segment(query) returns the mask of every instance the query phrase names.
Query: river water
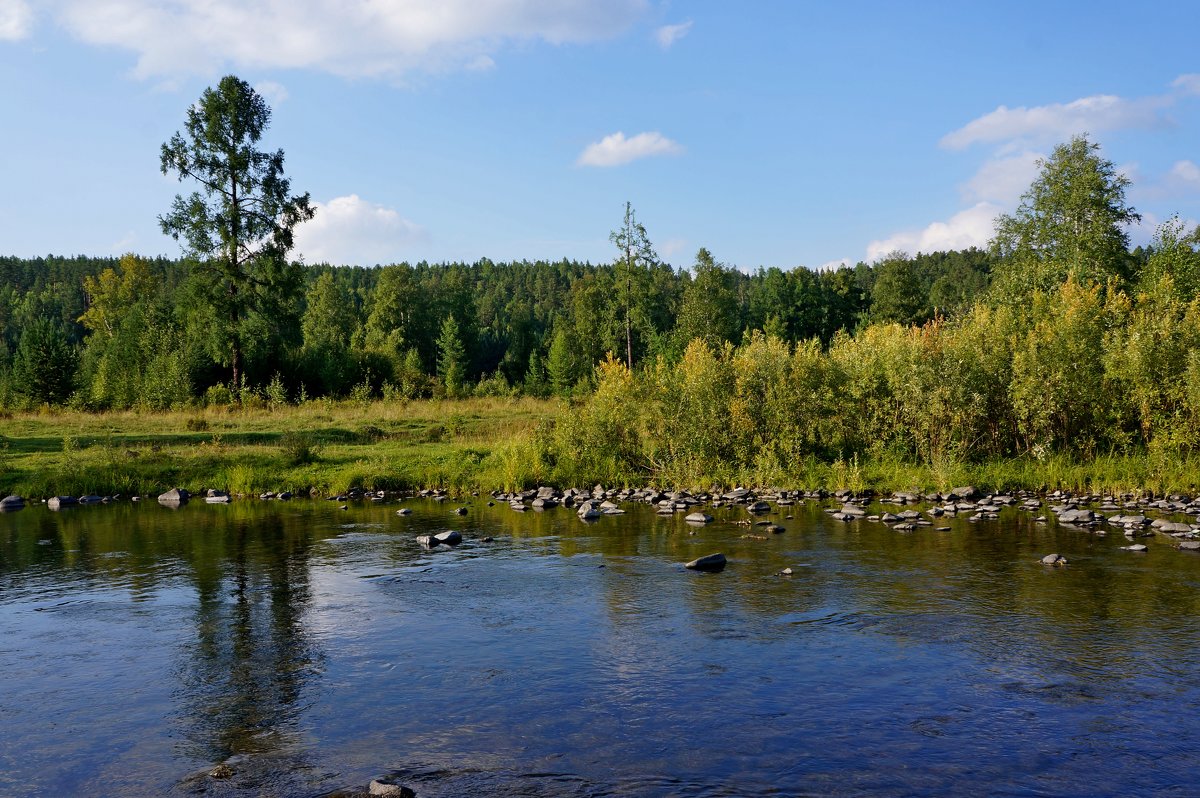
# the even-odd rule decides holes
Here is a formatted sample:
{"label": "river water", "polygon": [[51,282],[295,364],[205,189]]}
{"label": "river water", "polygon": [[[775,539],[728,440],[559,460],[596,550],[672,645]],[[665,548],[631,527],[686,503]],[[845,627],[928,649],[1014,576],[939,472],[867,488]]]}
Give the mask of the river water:
{"label": "river water", "polygon": [[[0,796],[322,796],[390,773],[421,796],[1193,795],[1200,791],[1200,557],[1154,539],[1145,555],[1121,551],[1122,535],[1101,537],[1008,509],[995,521],[950,520],[904,534],[879,523],[833,521],[816,502],[772,510],[785,532],[754,540],[743,508],[718,508],[716,523],[698,529],[642,506],[586,524],[568,509],[523,513],[471,499],[466,517],[453,515],[455,504],[411,499],[412,516],[397,516],[396,504],[306,501],[165,506],[126,503],[52,512],[39,505],[0,516]],[[455,549],[424,550],[417,535],[459,529],[466,541]],[[718,550],[730,559],[721,573],[687,572],[680,563]],[[1068,556],[1067,568],[1045,568],[1037,560],[1051,551]],[[233,775],[218,780],[205,774],[224,761]]]}

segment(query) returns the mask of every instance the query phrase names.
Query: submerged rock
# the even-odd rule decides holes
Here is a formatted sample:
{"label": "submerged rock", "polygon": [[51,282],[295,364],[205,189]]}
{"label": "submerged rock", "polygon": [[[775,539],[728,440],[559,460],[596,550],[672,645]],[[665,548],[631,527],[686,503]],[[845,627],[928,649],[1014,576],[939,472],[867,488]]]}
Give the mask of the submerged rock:
{"label": "submerged rock", "polygon": [[709,571],[719,571],[724,569],[727,563],[727,559],[723,553],[713,553],[684,564],[686,568],[694,570]]}
{"label": "submerged rock", "polygon": [[1132,544],[1132,545],[1120,547],[1123,550],[1134,552],[1146,552],[1149,548],[1144,544]]}
{"label": "submerged rock", "polygon": [[1043,565],[1057,566],[1063,566],[1067,565],[1067,560],[1063,555],[1056,553],[1045,555],[1040,561]]}

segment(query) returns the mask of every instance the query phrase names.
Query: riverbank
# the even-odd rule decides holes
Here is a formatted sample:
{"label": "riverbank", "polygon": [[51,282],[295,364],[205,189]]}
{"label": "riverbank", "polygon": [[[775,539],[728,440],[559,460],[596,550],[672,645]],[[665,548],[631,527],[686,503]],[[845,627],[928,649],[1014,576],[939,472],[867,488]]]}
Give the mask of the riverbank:
{"label": "riverbank", "polygon": [[[35,498],[56,495],[155,495],[174,486],[214,487],[236,494],[257,494],[265,491],[330,494],[357,488],[380,490],[443,488],[453,491],[512,490],[546,484],[563,486],[603,483],[639,486],[656,482],[651,472],[591,473],[577,452],[559,450],[553,431],[556,419],[575,410],[559,401],[524,398],[375,402],[370,403],[317,401],[298,406],[188,409],[161,413],[131,412],[96,414],[61,411],[13,415],[0,420],[0,495],[15,494]],[[715,463],[711,475],[692,484],[659,486],[707,489],[742,484],[861,492],[938,491],[969,483],[987,491],[1050,490],[1102,493],[1197,493],[1200,486],[1200,459],[1170,454],[1134,453],[1079,460],[1060,454],[1038,459],[1023,457],[978,463],[948,462],[932,465],[883,459],[801,460],[779,474],[732,473]]]}

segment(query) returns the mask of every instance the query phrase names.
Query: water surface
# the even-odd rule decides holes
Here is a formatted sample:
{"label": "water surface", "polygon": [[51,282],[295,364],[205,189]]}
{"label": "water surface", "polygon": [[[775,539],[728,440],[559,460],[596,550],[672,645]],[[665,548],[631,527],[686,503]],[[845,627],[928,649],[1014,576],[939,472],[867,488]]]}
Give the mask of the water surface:
{"label": "water surface", "polygon": [[[714,510],[718,522],[699,529],[641,507],[585,525],[569,510],[519,513],[473,500],[466,518],[452,515],[453,504],[409,500],[413,516],[396,516],[396,504],[243,501],[228,506],[119,504],[53,513],[38,505],[0,518],[0,795],[229,795],[318,796],[394,772],[422,796],[1111,795],[1187,795],[1200,775],[1193,739],[1200,730],[1200,557],[1151,539],[1147,555],[1124,553],[1120,534],[1101,537],[1006,510],[996,522],[946,521],[951,530],[898,533],[879,523],[833,521],[816,502],[771,513],[788,531],[757,541],[740,507]],[[680,563],[714,551],[726,552],[730,566],[718,575],[686,572]],[[457,549],[424,550],[415,537],[453,527],[467,538]],[[1068,568],[1045,568],[1035,561],[1054,550],[1070,558]],[[203,775],[224,761],[235,774],[221,781]]]}

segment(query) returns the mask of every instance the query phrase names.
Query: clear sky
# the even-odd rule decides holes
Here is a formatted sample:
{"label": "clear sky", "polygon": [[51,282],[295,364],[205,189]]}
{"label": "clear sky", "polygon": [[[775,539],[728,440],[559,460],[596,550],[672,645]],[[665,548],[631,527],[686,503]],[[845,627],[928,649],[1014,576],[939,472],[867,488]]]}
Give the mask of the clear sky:
{"label": "clear sky", "polygon": [[1086,130],[1133,183],[1128,198],[1145,218],[1132,240],[1143,243],[1169,214],[1200,220],[1200,2],[871,2],[591,0],[0,0],[0,254],[179,255],[179,245],[159,232],[157,221],[181,186],[159,172],[159,146],[183,125],[185,109],[224,74],[235,73],[259,89],[275,111],[265,145],[284,149],[294,190],[311,192],[319,214],[300,231],[298,249],[307,262],[358,263],[563,258],[608,262],[615,254],[608,239],[629,200],[663,258],[685,268],[702,245],[733,266],[817,267],[872,259],[897,248],[911,253],[986,244],[996,214],[1012,209],[1052,146]]}

